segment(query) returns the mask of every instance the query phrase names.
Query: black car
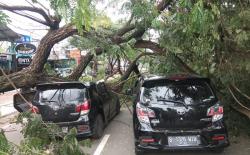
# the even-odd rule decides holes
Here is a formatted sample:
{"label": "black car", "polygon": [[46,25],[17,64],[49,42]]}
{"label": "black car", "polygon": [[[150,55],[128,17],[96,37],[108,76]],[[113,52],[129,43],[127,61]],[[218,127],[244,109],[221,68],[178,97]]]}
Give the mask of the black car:
{"label": "black car", "polygon": [[[48,83],[40,84],[36,86],[36,92],[26,93],[26,96],[34,96],[32,97],[26,97],[31,100],[33,105],[31,110],[32,112],[40,114],[44,122],[49,122],[56,123],[62,130],[62,132],[67,133],[70,129],[75,127],[78,132],[77,137],[87,137],[100,138],[102,135],[104,127],[113,117],[119,113],[120,109],[120,105],[118,96],[112,93],[107,90],[105,84],[101,82],[97,84],[93,83],[67,82],[59,82],[55,83]],[[30,107],[26,105],[21,99],[17,93],[14,97],[14,107],[20,112],[27,111]]]}
{"label": "black car", "polygon": [[133,120],[135,143],[135,150],[136,154],[140,154],[149,151],[186,150],[214,150],[214,152],[222,152],[224,148],[229,145],[228,134],[223,118],[223,108],[222,104],[218,99],[212,86],[209,79],[191,75],[174,75],[166,77],[167,76],[152,76],[142,77],[137,81],[133,91],[136,96],[133,106]]}

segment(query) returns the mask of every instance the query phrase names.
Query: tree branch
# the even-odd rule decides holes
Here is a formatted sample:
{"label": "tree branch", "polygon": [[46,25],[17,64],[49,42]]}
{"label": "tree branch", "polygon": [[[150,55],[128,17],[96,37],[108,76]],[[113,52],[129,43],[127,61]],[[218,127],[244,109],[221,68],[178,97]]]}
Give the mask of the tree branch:
{"label": "tree branch", "polygon": [[[19,13],[16,12],[19,11],[29,11],[31,12],[40,14],[45,20],[46,21],[42,21],[42,20],[38,23],[41,23],[45,25],[50,27],[54,27],[55,25],[55,21],[50,18],[43,9],[35,7],[25,6],[9,6],[2,3],[0,3],[0,7],[1,9],[9,11],[23,16],[31,19],[34,20],[33,18],[28,17],[25,15],[23,15]],[[36,19],[35,21],[37,21]]]}
{"label": "tree branch", "polygon": [[161,48],[160,45],[154,42],[145,40],[140,40],[136,41],[136,42],[134,46],[136,48],[146,48],[158,53],[164,53],[166,52],[165,49]]}
{"label": "tree branch", "polygon": [[42,72],[44,67],[45,62],[46,63],[49,56],[51,50],[54,45],[55,44],[72,35],[77,34],[78,31],[77,30],[73,25],[69,24],[62,27],[57,30],[50,30],[43,38],[40,42],[39,47],[38,45],[37,51],[29,67],[30,67],[32,71],[37,72]]}
{"label": "tree branch", "polygon": [[[164,48],[160,47],[160,45],[154,42],[150,41],[143,40],[139,40],[135,43],[134,47],[137,48],[146,48],[158,53],[165,54],[167,52]],[[194,74],[197,74],[194,70],[185,63],[181,58],[176,55],[176,54],[168,52],[171,54],[173,54],[175,60],[174,62],[183,69],[183,71]]]}
{"label": "tree branch", "polygon": [[14,13],[19,15],[30,19],[41,24],[48,26],[50,26],[47,22],[40,19],[39,19],[27,14],[20,13],[16,11],[11,11]]}

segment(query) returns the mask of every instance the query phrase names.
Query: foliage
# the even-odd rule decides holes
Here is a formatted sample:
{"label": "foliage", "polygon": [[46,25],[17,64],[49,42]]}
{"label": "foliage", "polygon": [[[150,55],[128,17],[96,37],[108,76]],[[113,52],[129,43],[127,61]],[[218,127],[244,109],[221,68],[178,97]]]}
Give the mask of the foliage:
{"label": "foliage", "polygon": [[[148,1],[142,0],[137,0],[139,1],[134,1],[134,4],[129,6],[133,6],[132,7],[131,13],[133,14],[135,21],[135,22],[138,27],[142,27],[151,25],[152,20],[158,15],[158,12],[155,6],[155,1],[153,0]],[[128,6],[130,5],[126,5],[124,6]]]}
{"label": "foliage", "polygon": [[62,133],[61,129],[56,125],[52,123],[46,123],[42,121],[41,116],[29,112],[21,114],[17,117],[17,123],[21,123],[24,127],[23,127],[22,131],[24,138],[21,142],[20,146],[16,145],[10,145],[5,137],[3,132],[1,132],[0,137],[0,149],[1,153],[6,153],[6,155],[10,154],[29,155],[35,155],[33,154],[41,155],[45,154],[54,155],[60,154],[61,155],[75,154],[76,155],[82,155],[84,154],[80,146],[90,146],[90,141],[84,141],[79,143],[76,137],[77,130],[74,128],[70,130],[67,134]]}
{"label": "foliage", "polygon": [[51,8],[55,11],[55,15],[59,18],[63,18],[67,23],[71,23],[75,24],[77,28],[80,33],[83,33],[83,27],[87,30],[89,30],[91,25],[91,16],[92,18],[91,4],[89,0],[75,0],[77,1],[69,0],[50,0],[50,4]]}
{"label": "foliage", "polygon": [[[250,94],[249,90],[250,86],[247,80],[250,74],[249,68],[250,64],[249,58],[250,47],[249,43],[250,41],[249,22],[250,16],[249,2],[245,1],[207,1],[197,0],[199,1],[183,0],[179,0],[177,4],[171,7],[171,10],[166,11],[160,19],[155,24],[161,34],[159,39],[161,46],[167,49],[166,56],[154,58],[150,63],[155,65],[150,65],[151,72],[156,73],[161,73],[166,74],[174,72],[181,72],[181,70],[174,62],[173,54],[177,55],[195,71],[199,74],[210,77],[215,82],[226,109],[228,127],[237,134],[239,130],[243,129],[247,131],[249,122],[229,107],[235,102],[228,92],[227,87],[234,82],[241,90],[247,94]],[[249,102],[248,100],[243,103]]]}
{"label": "foliage", "polygon": [[51,66],[51,64],[50,66],[47,62],[44,67],[44,71],[49,75],[56,76],[54,75],[58,75],[57,74],[53,68]]}
{"label": "foliage", "polygon": [[1,154],[5,155],[4,154],[8,155],[9,152],[10,154],[12,150],[11,146],[7,140],[7,138],[5,136],[3,131],[0,131],[0,154]]}
{"label": "foliage", "polygon": [[8,16],[0,10],[0,25],[3,25],[1,24],[5,25],[10,22],[10,20]]}

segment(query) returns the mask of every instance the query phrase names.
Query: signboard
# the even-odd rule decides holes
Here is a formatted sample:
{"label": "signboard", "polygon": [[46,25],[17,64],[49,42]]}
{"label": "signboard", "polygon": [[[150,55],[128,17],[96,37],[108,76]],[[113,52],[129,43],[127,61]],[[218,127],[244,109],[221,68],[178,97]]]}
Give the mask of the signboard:
{"label": "signboard", "polygon": [[32,60],[30,56],[19,56],[17,59],[17,66],[20,67],[25,67],[29,66]]}
{"label": "signboard", "polygon": [[18,44],[15,48],[15,52],[16,50],[17,54],[26,55],[34,54],[36,51],[36,46],[32,44],[28,43],[20,43],[22,44]]}

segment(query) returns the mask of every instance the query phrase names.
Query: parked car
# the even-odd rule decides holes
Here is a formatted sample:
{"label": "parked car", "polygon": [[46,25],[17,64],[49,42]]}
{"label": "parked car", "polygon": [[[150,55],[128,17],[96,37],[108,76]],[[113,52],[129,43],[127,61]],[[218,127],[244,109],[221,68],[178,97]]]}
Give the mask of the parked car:
{"label": "parked car", "polygon": [[161,76],[150,75],[142,77],[138,80],[132,92],[136,94],[133,106],[133,120],[135,144],[135,150],[136,154],[141,154],[148,151],[185,150],[214,150],[214,152],[222,152],[224,148],[229,145],[228,135],[226,126],[223,120],[223,106],[216,95],[214,88],[213,88],[209,79],[191,75],[183,75]]}
{"label": "parked car", "polygon": [[[43,121],[48,122],[56,123],[62,130],[62,132],[67,133],[70,129],[75,127],[78,130],[77,137],[88,137],[99,138],[102,136],[104,128],[113,117],[119,113],[120,109],[120,104],[118,96],[114,94],[107,90],[105,84],[101,82],[96,84],[94,83],[67,82],[58,82],[56,83],[46,83],[37,85],[33,100],[32,102],[33,106],[31,111],[37,113],[41,115]],[[24,102],[20,102],[20,98],[17,93],[14,97],[14,105],[17,110],[21,112],[29,110],[30,107],[24,104]]]}

